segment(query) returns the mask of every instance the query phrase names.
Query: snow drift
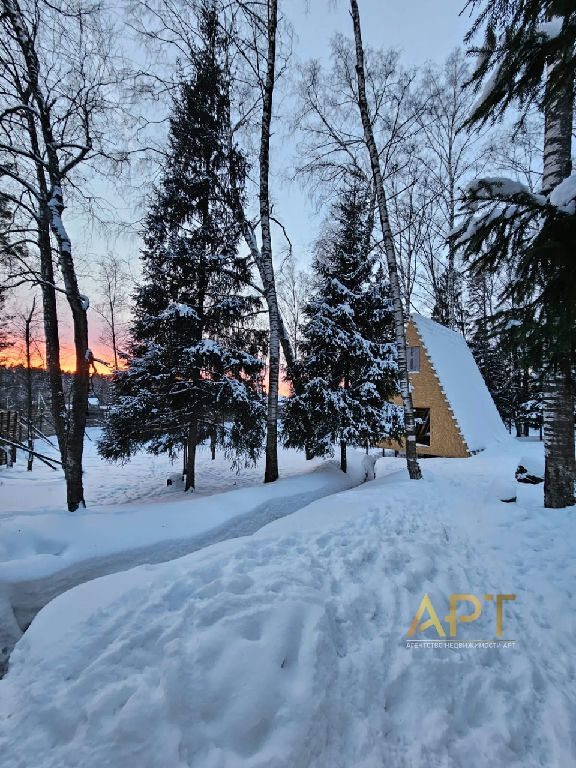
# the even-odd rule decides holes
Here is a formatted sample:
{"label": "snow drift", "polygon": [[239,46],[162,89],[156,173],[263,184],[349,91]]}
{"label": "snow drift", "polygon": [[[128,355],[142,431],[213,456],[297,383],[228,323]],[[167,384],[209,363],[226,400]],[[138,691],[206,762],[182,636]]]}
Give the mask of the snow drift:
{"label": "snow drift", "polygon": [[[576,760],[573,725],[576,715],[574,688],[574,562],[572,547],[576,527],[573,512],[499,503],[493,488],[495,478],[513,473],[519,456],[484,454],[465,460],[427,460],[424,481],[407,481],[404,471],[387,475],[381,461],[377,481],[314,503],[246,538],[221,543],[173,562],[139,568],[86,583],[57,598],[41,611],[15,650],[8,675],[0,684],[0,748],[3,768],[102,768],[186,768],[313,768],[512,766],[569,766]],[[424,592],[431,595],[440,614],[452,592],[487,592],[516,592],[518,601],[506,616],[506,632],[519,643],[517,649],[407,649],[405,636]],[[489,613],[471,632],[494,634]]]}

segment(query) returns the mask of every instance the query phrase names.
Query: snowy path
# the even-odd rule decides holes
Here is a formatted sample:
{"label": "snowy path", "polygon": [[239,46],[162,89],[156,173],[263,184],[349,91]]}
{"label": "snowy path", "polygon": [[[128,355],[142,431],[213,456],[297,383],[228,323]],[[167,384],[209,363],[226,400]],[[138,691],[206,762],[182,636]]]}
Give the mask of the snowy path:
{"label": "snowy path", "polygon": [[[513,451],[465,460],[425,461],[423,482],[409,482],[402,471],[322,500],[266,526],[248,538],[224,542],[171,563],[142,567],[86,583],[54,600],[38,616],[14,652],[9,674],[0,684],[0,749],[4,768],[101,768],[158,768],[401,768],[484,768],[488,766],[565,768],[576,764],[575,621],[575,510],[544,510],[538,506],[541,489],[521,488],[518,504],[502,504],[498,490],[519,458]],[[407,632],[424,593],[428,593],[444,626],[451,593],[516,593],[516,601],[505,608],[505,634],[518,642],[515,648],[407,648]],[[487,604],[476,623],[458,626],[459,641],[495,637],[493,606]],[[390,460],[382,463],[387,471],[399,466]],[[419,637],[438,637],[432,627]]]}
{"label": "snowy path", "polygon": [[[363,482],[366,476],[366,465],[374,462],[361,454],[351,452],[350,472],[345,476],[333,462],[314,461],[305,466],[303,457],[298,466],[306,474],[287,476],[273,484],[242,488],[224,493],[213,493],[214,488],[226,487],[226,480],[236,476],[220,467],[221,478],[212,484],[212,494],[164,493],[164,500],[97,506],[72,514],[48,507],[34,512],[29,495],[21,494],[21,511],[5,508],[0,517],[0,669],[15,643],[40,609],[58,595],[83,582],[145,563],[157,563],[174,559],[225,539],[248,535],[273,520],[292,513],[316,499]],[[121,475],[125,491],[136,492],[136,483],[126,485],[126,479],[139,476],[133,471]],[[26,475],[19,477],[13,473],[6,478],[14,485],[20,480],[20,490],[26,490]],[[233,482],[257,482],[252,469]],[[118,498],[118,487],[112,484],[107,497]],[[292,456],[289,472],[299,464]],[[42,475],[34,478],[36,485],[42,482]],[[49,488],[54,481],[48,476]]]}

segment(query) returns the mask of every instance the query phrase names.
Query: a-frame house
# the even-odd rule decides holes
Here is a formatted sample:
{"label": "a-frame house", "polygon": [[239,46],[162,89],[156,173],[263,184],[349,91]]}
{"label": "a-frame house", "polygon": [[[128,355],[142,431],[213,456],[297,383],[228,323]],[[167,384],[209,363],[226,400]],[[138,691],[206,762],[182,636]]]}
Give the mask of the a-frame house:
{"label": "a-frame house", "polygon": [[[420,456],[454,457],[466,457],[484,449],[491,443],[506,438],[508,434],[471,352],[463,337],[458,333],[418,314],[413,314],[406,328],[409,374],[417,420],[417,451]],[[393,442],[385,442],[381,446],[401,451],[404,446]]]}

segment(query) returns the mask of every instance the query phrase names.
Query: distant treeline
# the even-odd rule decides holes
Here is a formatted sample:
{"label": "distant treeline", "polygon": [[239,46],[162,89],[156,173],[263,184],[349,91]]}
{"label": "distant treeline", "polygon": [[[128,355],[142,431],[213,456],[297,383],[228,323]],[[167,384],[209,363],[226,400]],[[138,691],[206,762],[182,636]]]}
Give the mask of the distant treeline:
{"label": "distant treeline", "polygon": [[[27,368],[22,365],[14,365],[10,366],[0,365],[0,410],[16,411],[26,415],[27,409]],[[46,434],[54,434],[50,405],[50,388],[46,369],[34,366],[31,370],[33,416],[36,427]],[[103,409],[111,403],[111,381],[109,377],[98,374],[91,376],[90,397],[98,400]],[[67,401],[70,393],[74,374],[64,372],[62,375]],[[93,423],[99,419],[97,409],[92,408]]]}

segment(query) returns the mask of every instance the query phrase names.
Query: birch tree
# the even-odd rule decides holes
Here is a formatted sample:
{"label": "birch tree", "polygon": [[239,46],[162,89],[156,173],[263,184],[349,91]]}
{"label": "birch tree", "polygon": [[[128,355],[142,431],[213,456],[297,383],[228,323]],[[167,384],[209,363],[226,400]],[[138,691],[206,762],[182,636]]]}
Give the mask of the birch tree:
{"label": "birch tree", "polygon": [[[47,367],[51,386],[52,414],[66,480],[68,510],[73,511],[85,504],[82,477],[82,460],[91,355],[88,344],[87,299],[80,291],[74,261],[72,243],[66,227],[64,212],[71,189],[80,182],[77,168],[97,155],[102,136],[97,123],[108,107],[107,90],[112,80],[110,69],[110,28],[104,32],[100,27],[97,7],[81,6],[77,8],[35,0],[2,0],[2,16],[0,22],[0,77],[3,107],[0,117],[0,176],[6,185],[8,197],[19,215],[27,244],[33,244],[39,258],[39,267],[21,259],[16,278],[33,280],[42,288]],[[71,406],[66,409],[61,373],[57,292],[65,297],[72,318],[76,368],[72,383]]]}
{"label": "birch tree", "polygon": [[[423,193],[428,205],[428,226],[433,244],[431,250],[424,249],[426,277],[435,288],[435,299],[437,306],[441,297],[446,301],[446,317],[441,319],[450,328],[457,330],[457,300],[459,273],[456,248],[453,241],[447,239],[457,223],[460,189],[470,179],[476,177],[490,155],[490,147],[483,132],[473,131],[466,125],[474,100],[474,94],[464,87],[470,75],[469,67],[461,50],[456,48],[441,67],[429,65],[424,69],[420,83],[418,97],[422,107],[416,114],[419,127],[418,165]],[[440,282],[445,284],[445,297],[440,296]]]}
{"label": "birch tree", "polygon": [[357,0],[350,0],[351,11],[354,33],[356,57],[356,70],[358,89],[358,101],[364,132],[364,139],[370,158],[370,163],[375,191],[386,259],[394,312],[395,339],[397,347],[399,386],[403,402],[406,439],[406,459],[410,479],[421,479],[421,473],[417,457],[416,444],[416,426],[408,373],[405,328],[405,318],[394,241],[390,225],[387,201],[383,180],[379,152],[375,140],[366,92],[366,83],[364,57],[359,11]]}

